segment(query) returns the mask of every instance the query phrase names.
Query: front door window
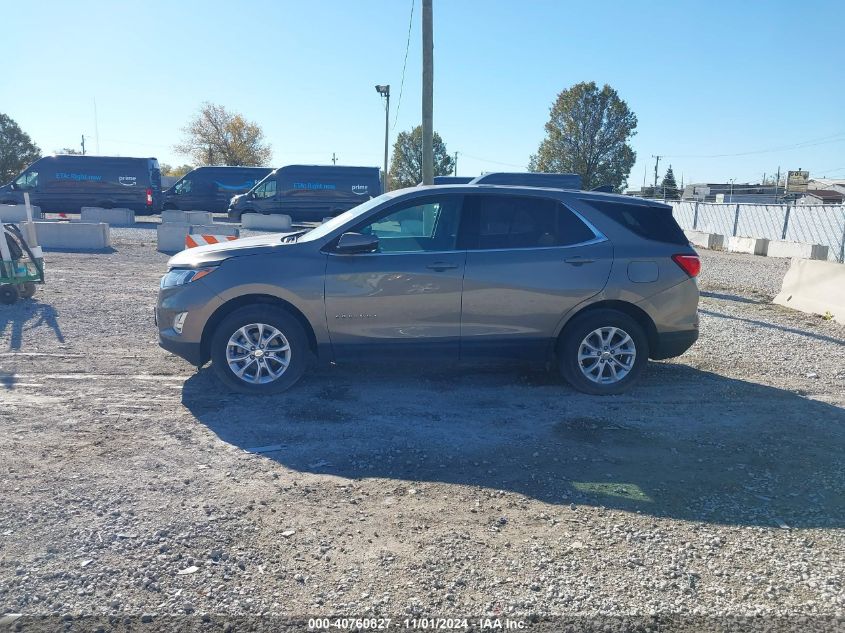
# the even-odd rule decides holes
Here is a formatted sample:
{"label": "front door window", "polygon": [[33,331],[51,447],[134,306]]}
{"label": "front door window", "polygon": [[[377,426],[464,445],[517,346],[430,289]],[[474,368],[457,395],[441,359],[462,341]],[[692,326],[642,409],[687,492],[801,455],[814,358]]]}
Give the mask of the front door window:
{"label": "front door window", "polygon": [[407,204],[380,217],[358,228],[357,232],[368,235],[376,235],[379,239],[379,252],[386,253],[449,251],[455,250],[461,197],[457,196],[443,196],[435,199],[428,199]]}
{"label": "front door window", "polygon": [[22,190],[26,190],[35,189],[38,184],[38,173],[34,171],[23,173],[15,182],[16,188]]}
{"label": "front door window", "polygon": [[276,192],[276,179],[270,179],[259,185],[254,191],[255,198],[263,199],[274,197]]}

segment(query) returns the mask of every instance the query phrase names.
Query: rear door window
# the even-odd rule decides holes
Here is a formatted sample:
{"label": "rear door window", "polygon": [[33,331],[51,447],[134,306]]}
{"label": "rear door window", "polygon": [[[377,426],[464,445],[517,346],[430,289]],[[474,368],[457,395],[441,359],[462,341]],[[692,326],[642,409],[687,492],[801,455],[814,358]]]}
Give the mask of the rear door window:
{"label": "rear door window", "polygon": [[596,237],[593,231],[575,214],[557,200],[547,198],[522,196],[499,196],[483,195],[465,197],[460,243],[464,248],[482,250],[491,249],[539,248],[570,246],[590,241]]}

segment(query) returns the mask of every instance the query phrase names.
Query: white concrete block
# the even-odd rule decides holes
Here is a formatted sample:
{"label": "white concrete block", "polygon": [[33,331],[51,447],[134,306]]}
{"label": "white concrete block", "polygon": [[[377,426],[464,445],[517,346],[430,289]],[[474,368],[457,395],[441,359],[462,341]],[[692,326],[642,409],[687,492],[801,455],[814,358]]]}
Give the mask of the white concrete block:
{"label": "white concrete block", "polygon": [[190,225],[183,223],[176,223],[168,222],[157,225],[157,250],[162,252],[171,253],[184,250],[185,246],[185,238],[190,232]]}
{"label": "white concrete block", "polygon": [[273,231],[280,231],[289,230],[292,225],[291,217],[287,215],[275,214],[268,214],[248,213],[242,215],[242,228],[247,229]]}
{"label": "white concrete block", "polygon": [[[8,223],[13,223],[22,222],[27,220],[26,207],[24,204],[7,205],[0,205],[0,221]],[[40,207],[33,205],[32,208],[33,219],[40,219],[42,214]]]}
{"label": "white concrete block", "polygon": [[238,227],[227,224],[192,225],[185,223],[178,224],[174,223],[162,223],[157,226],[157,250],[162,252],[171,253],[180,251],[185,249],[185,239],[188,234],[220,235],[239,236]]}
{"label": "white concrete block", "polygon": [[772,240],[769,244],[767,254],[770,257],[782,257],[797,258],[815,260],[827,260],[829,247],[826,245],[804,243],[779,240]]}
{"label": "white concrete block", "polygon": [[720,234],[708,233],[691,230],[685,230],[684,232],[691,244],[702,248],[714,250],[722,250],[724,247],[724,236]]}
{"label": "white concrete block", "polygon": [[59,222],[42,221],[33,223],[35,228],[38,245],[47,249],[88,250],[101,250],[110,247],[110,240],[109,225],[104,223]]}
{"label": "white concrete block", "polygon": [[824,315],[830,313],[835,321],[845,324],[845,264],[807,259],[793,258],[782,283],[781,292],[774,298],[774,303],[809,313]]}
{"label": "white concrete block", "polygon": [[738,237],[728,236],[727,250],[731,252],[744,253],[766,256],[769,244],[769,239],[749,237]]}
{"label": "white concrete block", "polygon": [[239,236],[239,228],[235,225],[223,223],[208,223],[210,224],[194,225],[190,225],[190,234],[220,235],[233,236]]}
{"label": "white concrete block", "polygon": [[212,213],[203,211],[163,210],[161,214],[162,222],[165,223],[190,224],[211,224],[213,221]]}
{"label": "white concrete block", "polygon": [[107,223],[111,226],[129,226],[135,224],[135,216],[134,211],[124,208],[114,208],[108,209],[97,207],[81,207],[81,222]]}

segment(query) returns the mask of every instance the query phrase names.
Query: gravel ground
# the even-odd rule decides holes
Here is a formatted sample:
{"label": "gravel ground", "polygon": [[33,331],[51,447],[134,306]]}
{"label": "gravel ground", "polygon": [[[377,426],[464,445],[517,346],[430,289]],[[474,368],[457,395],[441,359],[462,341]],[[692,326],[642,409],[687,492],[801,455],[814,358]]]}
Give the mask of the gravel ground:
{"label": "gravel ground", "polygon": [[819,617],[845,614],[845,327],[770,304],[788,264],[782,260],[704,252],[701,340],[679,360],[652,363],[643,384],[625,396],[597,398],[575,392],[547,373],[336,368],[310,374],[287,394],[260,399],[222,393],[207,368],[199,372],[157,347],[151,309],[167,257],[154,251],[152,226],[113,230],[114,253],[48,253],[48,282],[33,299],[0,310],[0,613],[64,616],[67,627],[79,616],[135,616],[168,629],[166,617],[187,614],[210,625],[237,616],[381,615],[385,617],[507,615],[746,616]]}

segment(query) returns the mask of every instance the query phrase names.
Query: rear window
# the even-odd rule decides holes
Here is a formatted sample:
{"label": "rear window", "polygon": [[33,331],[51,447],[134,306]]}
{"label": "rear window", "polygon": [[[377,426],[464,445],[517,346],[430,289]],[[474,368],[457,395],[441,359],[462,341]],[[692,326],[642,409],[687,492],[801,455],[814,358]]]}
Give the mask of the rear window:
{"label": "rear window", "polygon": [[671,208],[663,206],[648,206],[596,200],[585,200],[586,203],[607,217],[639,236],[650,240],[679,245],[688,245],[689,241],[672,215]]}

